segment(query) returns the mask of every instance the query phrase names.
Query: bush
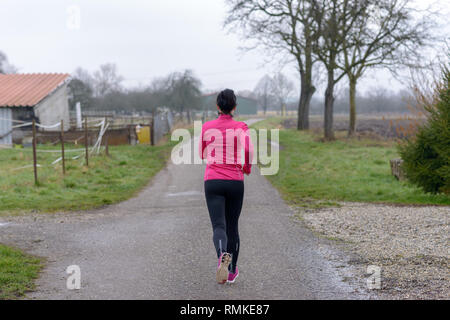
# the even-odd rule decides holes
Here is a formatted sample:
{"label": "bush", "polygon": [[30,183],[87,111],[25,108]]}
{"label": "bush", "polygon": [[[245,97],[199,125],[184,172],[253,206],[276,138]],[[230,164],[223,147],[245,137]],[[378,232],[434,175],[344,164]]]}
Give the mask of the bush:
{"label": "bush", "polygon": [[424,191],[434,193],[442,192],[450,195],[450,91],[449,87],[450,77],[450,72],[449,68],[444,68],[443,75],[443,80],[438,89],[436,101],[430,106],[424,106],[429,114],[426,124],[418,129],[417,135],[413,138],[400,145],[399,149],[401,156],[404,161],[403,165],[407,178],[413,183],[421,187]]}

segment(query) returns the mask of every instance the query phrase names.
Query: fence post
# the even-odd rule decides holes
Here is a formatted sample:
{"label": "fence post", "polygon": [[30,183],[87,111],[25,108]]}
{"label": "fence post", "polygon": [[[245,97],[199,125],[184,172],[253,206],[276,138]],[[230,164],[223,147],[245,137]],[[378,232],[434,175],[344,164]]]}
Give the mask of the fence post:
{"label": "fence post", "polygon": [[62,165],[63,175],[65,175],[65,158],[64,141],[64,123],[62,119],[60,124],[61,128],[60,140],[61,144],[62,160]]}
{"label": "fence post", "polygon": [[33,159],[34,175],[35,183],[36,187],[38,184],[37,167],[37,163],[36,144],[36,126],[35,119],[33,119],[32,122],[32,131],[33,137],[32,141],[33,151]]}
{"label": "fence post", "polygon": [[84,117],[85,123],[84,122],[85,136],[85,151],[86,165],[87,167],[89,166],[89,162],[88,145],[88,129],[87,116]]}
{"label": "fence post", "polygon": [[[105,146],[105,155],[109,157],[109,152],[108,141],[108,137],[107,132],[106,130],[104,134]],[[106,116],[105,119],[105,128],[108,124],[108,116]]]}
{"label": "fence post", "polygon": [[153,110],[152,112],[151,129],[150,127],[151,138],[150,136],[151,140],[151,145],[154,146],[155,144],[155,131],[154,127],[155,121],[155,110]]}

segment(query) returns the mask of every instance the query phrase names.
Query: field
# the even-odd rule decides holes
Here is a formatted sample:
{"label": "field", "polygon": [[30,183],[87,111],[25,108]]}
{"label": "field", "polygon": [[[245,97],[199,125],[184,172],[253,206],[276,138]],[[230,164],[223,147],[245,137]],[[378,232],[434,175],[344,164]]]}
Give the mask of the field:
{"label": "field", "polygon": [[0,244],[0,300],[9,299],[14,299],[23,296],[28,291],[32,290],[34,287],[34,279],[36,279],[41,268],[40,259],[28,256],[15,249],[6,247]]}
{"label": "field", "polygon": [[[0,215],[15,214],[22,212],[48,212],[72,210],[83,210],[102,206],[126,200],[148,183],[151,177],[164,167],[170,151],[171,144],[167,143],[160,146],[119,146],[109,147],[111,157],[103,155],[95,156],[90,159],[88,169],[85,165],[83,156],[76,160],[66,160],[66,176],[62,174],[61,162],[51,165],[53,161],[59,157],[58,153],[39,152],[37,163],[42,166],[38,168],[39,185],[35,186],[32,166],[33,161],[31,148],[17,149],[0,149]],[[39,145],[37,150],[60,150],[60,146],[53,146]],[[66,150],[70,149],[79,148],[79,146],[65,145]],[[67,154],[68,158],[77,154]]]}
{"label": "field", "polygon": [[[324,143],[320,141],[321,135],[312,130],[308,132],[300,132],[294,129],[281,129],[280,134],[280,167],[278,175],[268,177],[272,184],[279,189],[285,198],[290,202],[300,206],[333,204],[337,201],[345,201],[423,205],[427,204],[442,205],[450,205],[450,196],[426,194],[421,190],[407,182],[399,182],[391,175],[389,161],[391,159],[398,158],[396,143],[391,140],[382,140],[370,138],[347,139],[344,131],[336,133],[337,141]],[[255,128],[272,127],[282,127],[286,120],[279,118],[273,118],[257,124]]]}
{"label": "field", "polygon": [[[412,129],[414,124],[420,124],[424,122],[424,118],[406,118],[405,115],[387,115],[383,116],[379,115],[358,115],[356,130],[358,134],[367,138],[389,140],[387,139],[403,138]],[[333,126],[336,131],[340,131],[347,132],[349,124],[348,115],[336,115],[334,118]],[[323,118],[320,116],[310,116],[310,127],[313,132],[317,134],[321,134],[323,127]],[[297,124],[297,119],[290,118],[282,121],[283,127],[288,128],[296,128]]]}

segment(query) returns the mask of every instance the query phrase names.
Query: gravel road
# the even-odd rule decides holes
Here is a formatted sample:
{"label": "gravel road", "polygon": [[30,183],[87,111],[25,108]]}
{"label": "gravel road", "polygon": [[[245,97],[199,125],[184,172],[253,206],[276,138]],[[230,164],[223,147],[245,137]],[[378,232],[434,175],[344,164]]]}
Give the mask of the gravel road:
{"label": "gravel road", "polygon": [[347,247],[359,255],[360,259],[354,260],[355,264],[365,266],[369,264],[376,265],[381,268],[381,282],[382,292],[389,295],[385,298],[404,299],[450,299],[450,264],[449,241],[450,207],[440,206],[397,206],[378,204],[350,203],[342,203],[340,208],[326,208],[303,214],[305,223],[316,231],[329,237],[342,240],[348,243]]}
{"label": "gravel road", "polygon": [[[245,202],[240,222],[241,250],[239,262],[240,276],[235,284],[222,286],[215,283],[215,272],[216,260],[212,240],[212,232],[203,193],[203,165],[169,165],[155,176],[151,184],[130,200],[101,209],[78,213],[38,214],[0,219],[0,242],[19,247],[30,253],[47,258],[47,265],[37,283],[37,290],[27,296],[31,299],[320,299],[359,299],[376,298],[375,294],[366,290],[366,281],[349,262],[354,257],[336,247],[335,243],[316,236],[294,217],[294,212],[283,202],[278,193],[256,169],[246,181]],[[66,285],[67,275],[64,270],[71,265],[78,265],[81,269],[81,290],[67,290]]]}

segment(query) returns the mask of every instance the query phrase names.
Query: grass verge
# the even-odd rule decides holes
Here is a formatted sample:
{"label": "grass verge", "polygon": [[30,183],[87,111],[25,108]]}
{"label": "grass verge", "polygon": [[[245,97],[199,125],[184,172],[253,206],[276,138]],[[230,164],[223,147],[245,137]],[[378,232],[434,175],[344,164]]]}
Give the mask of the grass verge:
{"label": "grass verge", "polygon": [[34,289],[34,281],[37,277],[42,267],[40,260],[37,258],[29,256],[16,249],[10,248],[0,244],[0,300],[7,300],[21,298],[26,292]]}
{"label": "grass verge", "polygon": [[[131,146],[113,146],[109,148],[111,157],[102,155],[89,158],[89,168],[85,167],[83,157],[76,160],[66,160],[66,176],[62,174],[61,162],[55,165],[50,164],[61,155],[52,153],[38,153],[38,164],[42,165],[38,170],[39,186],[34,186],[33,167],[19,168],[32,165],[32,153],[30,149],[8,149],[0,150],[0,215],[9,215],[24,212],[49,212],[75,210],[85,210],[119,202],[128,199],[148,183],[153,176],[164,167],[170,153],[173,143],[167,143],[159,146],[147,146],[143,145]],[[39,146],[37,150],[59,150],[59,147]],[[72,149],[78,147],[66,145],[66,149]],[[72,156],[77,154],[66,154]]]}
{"label": "grass verge", "polygon": [[[280,161],[278,175],[266,176],[290,203],[301,206],[310,206],[309,203],[321,206],[333,205],[335,201],[366,202],[419,205],[450,205],[450,197],[443,194],[434,195],[425,193],[417,187],[407,182],[399,182],[391,174],[389,160],[399,156],[394,142],[365,139],[360,140],[342,138],[332,142],[321,142],[315,134],[290,129],[281,129],[280,134]],[[255,128],[270,128],[279,127],[280,119],[273,118],[256,124]]]}

